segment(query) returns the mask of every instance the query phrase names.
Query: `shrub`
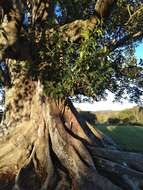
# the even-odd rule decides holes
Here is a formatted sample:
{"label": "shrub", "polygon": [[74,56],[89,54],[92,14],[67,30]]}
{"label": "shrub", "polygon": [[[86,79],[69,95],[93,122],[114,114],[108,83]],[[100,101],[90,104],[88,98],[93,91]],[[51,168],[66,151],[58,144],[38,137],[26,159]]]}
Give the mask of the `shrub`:
{"label": "shrub", "polygon": [[118,118],[109,118],[107,122],[110,124],[120,124],[121,120]]}

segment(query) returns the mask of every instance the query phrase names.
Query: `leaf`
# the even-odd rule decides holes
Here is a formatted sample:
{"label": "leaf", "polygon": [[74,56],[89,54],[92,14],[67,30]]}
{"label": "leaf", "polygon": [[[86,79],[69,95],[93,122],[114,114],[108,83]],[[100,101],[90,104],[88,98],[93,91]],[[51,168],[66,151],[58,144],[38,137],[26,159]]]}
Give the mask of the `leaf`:
{"label": "leaf", "polygon": [[90,36],[90,34],[88,30],[84,31],[81,33],[81,35],[85,40],[88,40]]}

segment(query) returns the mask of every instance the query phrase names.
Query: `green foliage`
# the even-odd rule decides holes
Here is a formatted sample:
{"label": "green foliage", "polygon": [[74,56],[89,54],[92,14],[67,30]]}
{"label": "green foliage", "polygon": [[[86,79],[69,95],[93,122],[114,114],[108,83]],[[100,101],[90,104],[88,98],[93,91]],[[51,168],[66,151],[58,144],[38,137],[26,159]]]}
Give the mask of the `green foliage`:
{"label": "green foliage", "polygon": [[107,48],[98,43],[96,39],[102,36],[102,32],[99,28],[95,28],[94,31],[84,31],[82,34],[83,39],[79,44],[75,43],[62,41],[62,40],[58,34],[53,35],[52,44],[44,47],[44,52],[40,51],[39,54],[42,60],[43,57],[43,63],[40,63],[37,69],[39,70],[38,72],[44,82],[45,86],[45,91],[49,96],[49,94],[56,97],[68,96],[72,96],[81,93],[90,96],[94,97],[103,95],[108,83],[112,74],[113,70],[110,64],[110,62],[106,57],[101,58],[101,54],[102,56],[107,53]]}
{"label": "green foliage", "polygon": [[[122,125],[126,124],[139,125],[143,125],[143,111],[142,107],[140,107],[136,106],[136,107],[130,109],[126,109],[122,111],[107,111],[95,112],[96,118],[97,118],[96,123],[101,123],[118,124],[122,124]],[[90,117],[90,113],[88,117],[88,114],[86,114],[86,118]]]}
{"label": "green foliage", "polygon": [[[95,5],[96,1],[82,0],[78,1],[76,0],[68,1],[65,0],[61,1],[53,1],[53,6],[58,5],[61,11],[61,15],[57,18],[55,12],[49,16],[53,18],[42,20],[42,24],[38,19],[33,29],[32,23],[29,24],[29,28],[26,32],[29,39],[27,40],[32,40],[33,53],[37,59],[31,63],[20,63],[15,67],[21,72],[14,72],[13,76],[18,77],[18,75],[23,76],[27,71],[27,77],[33,80],[37,80],[38,79],[42,81],[44,85],[46,94],[56,98],[81,94],[92,97],[99,101],[102,98],[106,98],[106,89],[114,93],[115,93],[117,101],[118,100],[123,97],[124,93],[128,94],[131,101],[139,102],[142,94],[142,83],[143,67],[139,64],[137,62],[135,55],[135,42],[141,40],[141,37],[134,39],[132,37],[134,33],[142,31],[142,27],[138,27],[143,23],[141,15],[141,5],[138,0],[134,1],[130,0],[127,1],[123,0],[119,0],[116,8],[113,12],[113,15],[107,19],[100,19],[95,16]],[[74,35],[78,36],[75,41],[68,38],[69,33],[74,39]],[[136,12],[138,10],[139,14],[138,19],[134,19],[134,13],[138,15]],[[127,36],[127,40],[118,46],[118,42],[122,41]],[[87,27],[89,23],[95,27]],[[55,11],[54,8],[50,11]]]}
{"label": "green foliage", "polygon": [[119,119],[125,121],[126,119],[126,122],[131,123],[135,124],[133,123],[143,124],[143,112],[142,108],[138,107],[134,107],[133,109],[127,109],[120,112],[119,111],[118,117]]}
{"label": "green foliage", "polygon": [[[130,96],[130,100],[136,102],[140,101],[140,97],[142,93],[142,89],[139,86],[142,76],[142,68],[137,63],[133,46],[127,46],[123,49],[117,49],[114,51],[110,51],[109,43],[113,39],[124,37],[124,33],[125,27],[122,28],[122,24],[123,20],[120,24],[120,29],[122,32],[122,37],[120,33],[116,34],[111,29],[119,30],[119,25],[116,29],[116,17],[120,16],[117,14],[114,18],[113,23],[106,23],[106,28],[103,22],[101,22],[92,30],[85,30],[81,31],[81,38],[78,42],[64,41],[59,34],[58,31],[54,34],[50,40],[50,44],[46,45],[43,43],[44,47],[45,45],[44,51],[40,51],[39,53],[43,61],[38,68],[44,66],[40,71],[40,75],[45,85],[45,90],[46,94],[56,97],[73,96],[79,94],[83,94],[94,98],[97,100],[107,97],[105,92],[107,89],[113,92],[116,96],[116,100],[122,98],[125,92]],[[39,70],[36,72],[39,73]]]}
{"label": "green foliage", "polygon": [[[71,42],[65,41],[59,36],[58,32],[53,35],[51,40],[49,44],[44,44],[44,38],[41,46],[43,47],[39,50],[38,54],[41,60],[39,63],[29,64],[27,62],[23,62],[17,65],[23,74],[26,71],[33,81],[38,78],[43,82],[45,89],[46,94],[56,98],[61,98],[67,96],[73,96],[79,94],[83,94],[94,98],[97,100],[99,100],[106,97],[106,91],[107,89],[115,93],[117,99],[121,98],[125,91],[126,92],[131,95],[131,100],[133,99],[138,101],[141,94],[140,90],[138,90],[138,84],[141,84],[142,76],[142,67],[139,67],[135,58],[133,48],[127,50],[123,52],[116,50],[116,52],[109,52],[109,48],[106,46],[102,40],[104,37],[104,30],[98,26],[98,27],[91,31],[84,31],[82,34],[82,40],[78,43]],[[19,75],[19,72],[16,73]]]}

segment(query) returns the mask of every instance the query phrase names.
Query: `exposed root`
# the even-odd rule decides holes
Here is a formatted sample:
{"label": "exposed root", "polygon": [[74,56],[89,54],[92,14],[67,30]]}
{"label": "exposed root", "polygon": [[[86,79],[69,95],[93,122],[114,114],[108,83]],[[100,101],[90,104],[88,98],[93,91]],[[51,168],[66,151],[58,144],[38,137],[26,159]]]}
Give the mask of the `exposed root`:
{"label": "exposed root", "polygon": [[[101,133],[88,123],[81,119],[80,116],[69,101],[65,103],[61,101],[56,101],[50,98],[43,97],[42,92],[42,87],[39,82],[35,94],[33,91],[33,98],[32,98],[28,109],[31,113],[29,119],[21,118],[21,122],[18,121],[17,126],[7,137],[1,140],[0,153],[0,174],[9,173],[13,176],[10,190],[62,190],[75,190],[79,189],[86,190],[100,189],[105,190],[126,190],[141,190],[143,182],[143,155],[141,154],[124,152],[118,149],[118,147],[112,140]],[[5,190],[9,190],[8,186],[5,186]],[[10,182],[10,176],[9,178],[9,184]]]}

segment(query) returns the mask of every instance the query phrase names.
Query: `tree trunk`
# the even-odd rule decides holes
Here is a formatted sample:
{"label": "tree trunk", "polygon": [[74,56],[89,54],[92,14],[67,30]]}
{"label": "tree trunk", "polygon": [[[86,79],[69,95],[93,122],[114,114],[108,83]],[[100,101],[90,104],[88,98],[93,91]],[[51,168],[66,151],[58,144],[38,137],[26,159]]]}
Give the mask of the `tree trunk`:
{"label": "tree trunk", "polygon": [[80,116],[68,98],[67,100],[55,100],[49,97],[44,96],[43,87],[40,81],[33,81],[23,78],[20,83],[18,80],[14,87],[7,91],[7,111],[5,115],[5,120],[2,121],[0,135],[1,135],[0,142],[0,190],[50,190],[60,190],[64,189],[79,190],[95,189],[100,190],[109,190],[130,189],[136,190],[141,189],[143,181],[143,155],[140,154],[130,153],[128,158],[128,153],[122,152],[111,139],[107,137],[87,123]]}

